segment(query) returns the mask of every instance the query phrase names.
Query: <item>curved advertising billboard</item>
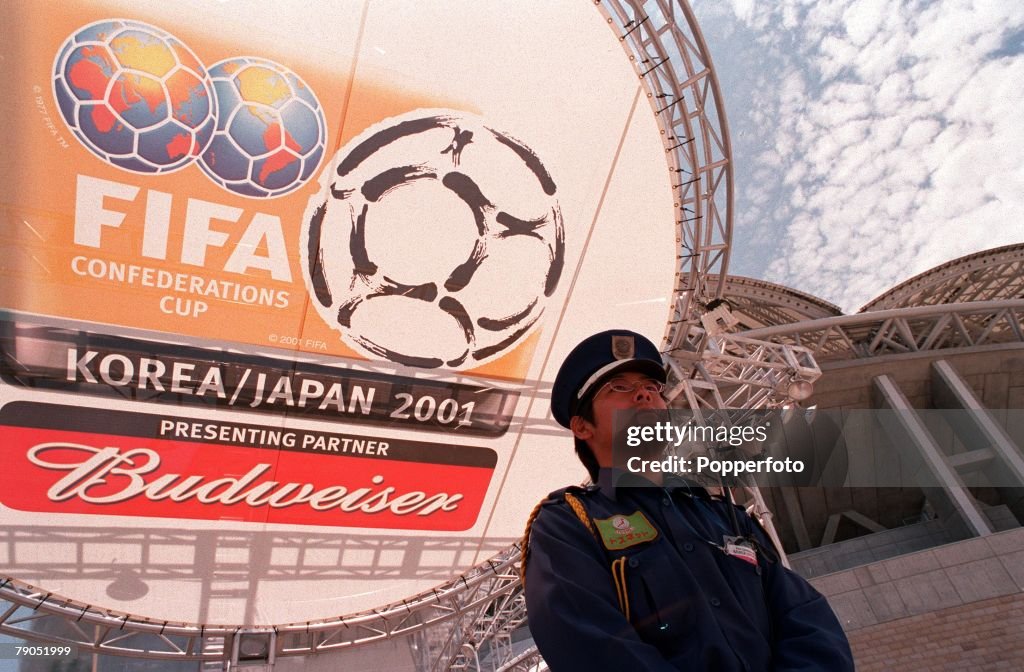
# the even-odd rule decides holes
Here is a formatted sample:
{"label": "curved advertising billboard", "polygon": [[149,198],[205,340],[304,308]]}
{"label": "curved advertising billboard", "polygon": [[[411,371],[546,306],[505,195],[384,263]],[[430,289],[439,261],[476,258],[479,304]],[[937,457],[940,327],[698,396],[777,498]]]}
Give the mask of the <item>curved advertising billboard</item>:
{"label": "curved advertising billboard", "polygon": [[258,625],[305,621],[369,610],[427,590],[487,559],[518,537],[531,507],[549,491],[584,477],[567,437],[548,416],[548,391],[559,362],[580,337],[621,325],[662,338],[677,263],[673,198],[663,142],[642,80],[594,3],[327,2],[308,9],[277,2],[134,2],[107,0],[54,5],[24,1],[5,4],[5,22],[19,27],[3,44],[0,330],[0,523],[0,574],[77,601],[152,618],[197,623]]}

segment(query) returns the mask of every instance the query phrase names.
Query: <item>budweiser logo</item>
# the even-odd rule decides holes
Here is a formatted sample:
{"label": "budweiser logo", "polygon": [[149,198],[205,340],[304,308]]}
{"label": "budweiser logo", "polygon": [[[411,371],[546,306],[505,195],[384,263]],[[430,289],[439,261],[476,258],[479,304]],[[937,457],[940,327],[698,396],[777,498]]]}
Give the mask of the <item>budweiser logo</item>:
{"label": "budweiser logo", "polygon": [[385,476],[374,474],[368,483],[355,487],[334,484],[324,485],[307,482],[285,482],[265,478],[268,472],[274,473],[275,465],[263,462],[257,463],[241,476],[218,476],[172,473],[160,473],[161,456],[157,451],[142,447],[124,449],[109,446],[101,448],[73,442],[46,442],[30,447],[25,456],[35,467],[67,473],[50,486],[45,494],[51,502],[79,501],[99,505],[147,500],[152,502],[197,503],[205,505],[243,505],[255,508],[286,509],[290,507],[307,507],[317,512],[338,511],[351,514],[429,515],[456,511],[464,494],[410,490],[401,493],[394,487],[385,485]]}

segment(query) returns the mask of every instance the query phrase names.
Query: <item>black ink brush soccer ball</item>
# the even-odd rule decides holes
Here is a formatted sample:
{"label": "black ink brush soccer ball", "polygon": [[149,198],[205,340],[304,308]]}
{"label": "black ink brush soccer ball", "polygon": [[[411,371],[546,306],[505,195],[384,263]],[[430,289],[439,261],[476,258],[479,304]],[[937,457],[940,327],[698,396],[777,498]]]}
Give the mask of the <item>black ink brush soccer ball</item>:
{"label": "black ink brush soccer ball", "polygon": [[371,356],[418,368],[471,369],[510,350],[536,326],[562,275],[564,263],[564,232],[555,183],[538,155],[522,141],[486,125],[481,118],[453,111],[420,110],[375,124],[340,150],[321,180],[321,193],[310,201],[304,219],[301,248],[304,273],[312,301],[321,317],[352,345]]}

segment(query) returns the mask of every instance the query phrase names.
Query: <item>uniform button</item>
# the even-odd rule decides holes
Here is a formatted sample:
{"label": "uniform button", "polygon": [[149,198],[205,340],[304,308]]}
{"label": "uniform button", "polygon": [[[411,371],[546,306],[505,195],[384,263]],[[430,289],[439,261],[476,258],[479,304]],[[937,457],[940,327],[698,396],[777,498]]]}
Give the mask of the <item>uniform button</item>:
{"label": "uniform button", "polygon": [[719,599],[714,597],[710,598],[710,604],[715,607],[719,607],[721,603]]}
{"label": "uniform button", "polygon": [[628,563],[629,567],[634,568],[638,567],[640,563],[638,559],[634,558],[629,558]]}
{"label": "uniform button", "polygon": [[684,549],[688,552],[692,552],[694,549],[694,544],[688,542],[684,544]]}
{"label": "uniform button", "polygon": [[666,497],[663,498],[662,502],[664,506],[670,506],[671,502],[670,498],[666,496]]}

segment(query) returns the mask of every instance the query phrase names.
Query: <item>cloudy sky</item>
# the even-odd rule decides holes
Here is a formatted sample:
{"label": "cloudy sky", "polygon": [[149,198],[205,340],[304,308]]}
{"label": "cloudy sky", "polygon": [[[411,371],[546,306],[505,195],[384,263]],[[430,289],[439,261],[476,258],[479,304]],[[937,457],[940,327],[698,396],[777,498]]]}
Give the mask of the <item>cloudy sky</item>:
{"label": "cloudy sky", "polygon": [[708,44],[724,92],[736,167],[736,211],[730,272],[785,284],[824,298],[851,312],[893,285],[938,264],[972,252],[1024,240],[1024,3],[1019,0],[939,0],[934,2],[886,0],[691,0]]}

